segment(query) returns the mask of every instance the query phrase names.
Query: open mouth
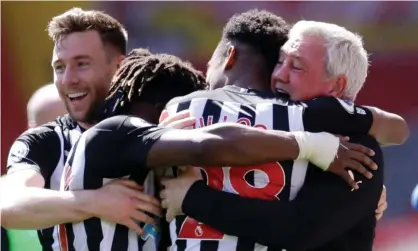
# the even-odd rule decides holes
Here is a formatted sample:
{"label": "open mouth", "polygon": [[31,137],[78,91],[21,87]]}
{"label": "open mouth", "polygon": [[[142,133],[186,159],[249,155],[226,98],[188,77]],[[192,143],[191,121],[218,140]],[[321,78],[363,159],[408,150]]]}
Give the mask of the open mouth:
{"label": "open mouth", "polygon": [[276,94],[284,95],[288,97],[290,97],[290,94],[286,91],[280,88],[276,88]]}
{"label": "open mouth", "polygon": [[67,95],[70,100],[70,101],[74,102],[72,101],[79,101],[83,99],[83,98],[87,96],[87,92],[82,92],[84,93],[79,92],[81,93],[77,93],[69,94]]}

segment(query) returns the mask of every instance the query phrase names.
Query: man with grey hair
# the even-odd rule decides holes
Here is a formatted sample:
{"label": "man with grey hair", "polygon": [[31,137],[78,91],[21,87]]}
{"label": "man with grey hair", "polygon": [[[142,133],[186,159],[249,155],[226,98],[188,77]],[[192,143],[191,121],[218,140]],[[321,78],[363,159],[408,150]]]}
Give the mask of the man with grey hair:
{"label": "man with grey hair", "polygon": [[[317,96],[320,94],[328,96],[330,95],[352,101],[354,101],[358,93],[364,84],[367,76],[369,63],[367,52],[363,46],[363,40],[359,35],[349,31],[343,27],[334,24],[314,21],[299,21],[290,30],[289,35],[289,39],[282,48],[278,64],[273,75],[272,82],[275,86],[275,89],[289,94],[294,100],[307,100]],[[309,84],[311,88],[300,88],[301,85]],[[292,72],[289,67],[293,67],[294,71]]]}
{"label": "man with grey hair", "polygon": [[[280,201],[245,198],[236,195],[215,190],[206,186],[204,181],[196,181],[201,175],[188,173],[179,178],[164,181],[165,189],[161,194],[163,206],[173,213],[182,213],[192,218],[226,234],[239,237],[252,246],[254,240],[259,243],[278,250],[285,248],[291,250],[372,250],[375,221],[373,213],[383,185],[383,174],[381,170],[375,173],[375,177],[369,181],[360,181],[360,190],[352,192],[331,177],[309,168],[301,175],[304,183],[295,200],[287,204],[284,199]],[[370,129],[381,144],[393,142],[400,144],[407,138],[407,129],[399,116],[383,112],[376,108],[363,108],[354,106],[352,102],[366,79],[368,67],[367,53],[364,49],[361,38],[341,27],[331,24],[306,21],[302,21],[297,23],[290,32],[289,40],[284,45],[271,80],[271,86],[274,92],[290,96],[293,100],[302,101],[313,99],[319,96],[326,96],[342,98],[349,100],[338,100],[343,110],[355,116],[373,117],[373,124]],[[225,50],[226,57],[221,58],[217,72],[232,75],[234,60],[239,60],[232,49]],[[339,120],[332,111],[324,111],[322,116],[313,118],[317,120]],[[202,224],[196,224],[195,233],[200,236],[204,231],[209,232],[208,228],[204,229]],[[246,182],[254,187],[254,183],[250,183],[252,178],[246,173],[244,177]],[[387,127],[387,123],[393,117],[396,122],[392,127]],[[265,246],[255,245],[252,250],[266,250]],[[354,128],[359,125],[344,122],[346,126]],[[289,175],[292,179],[285,182],[292,187],[293,176]],[[255,81],[251,81],[251,88],[256,90]],[[387,136],[389,128],[394,134]],[[238,81],[234,82],[231,77],[229,81],[236,85]],[[207,245],[212,244],[213,236]],[[263,178],[257,177],[258,183]]]}
{"label": "man with grey hair", "polygon": [[59,116],[62,116],[67,113],[67,112],[63,103],[59,96],[58,92],[54,84],[47,84],[38,89],[31,97],[27,105],[27,109],[28,127],[31,128],[41,125],[54,120]]}
{"label": "man with grey hair", "polygon": [[[289,95],[292,100],[305,101],[320,96],[330,96],[339,98],[344,107],[351,111],[354,102],[366,79],[369,65],[367,52],[363,46],[362,37],[336,24],[312,21],[299,21],[289,30],[289,38],[282,48],[278,62],[272,75],[271,86],[273,91]],[[378,142],[384,145],[389,145],[393,142],[403,143],[407,139],[409,132],[406,124],[398,115],[387,113],[375,107],[367,107],[375,115],[381,115],[385,113],[385,116],[374,116],[375,122],[372,129],[381,138],[376,138]],[[387,115],[399,122],[388,127],[387,119],[383,120]],[[390,133],[386,132],[388,128],[392,129]]]}

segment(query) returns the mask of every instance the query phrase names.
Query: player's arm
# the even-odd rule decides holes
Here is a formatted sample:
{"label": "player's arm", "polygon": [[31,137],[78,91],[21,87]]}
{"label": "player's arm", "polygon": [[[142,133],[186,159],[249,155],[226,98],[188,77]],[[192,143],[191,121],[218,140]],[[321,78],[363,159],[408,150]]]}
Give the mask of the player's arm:
{"label": "player's arm", "polygon": [[[142,168],[191,165],[198,166],[219,166],[230,165],[239,166],[259,164],[278,160],[297,159],[308,159],[313,163],[326,170],[334,160],[337,153],[340,149],[340,143],[338,138],[328,133],[291,132],[262,130],[233,123],[223,123],[193,130],[178,130],[160,127],[148,123],[140,118],[124,116],[115,116],[101,122],[81,135],[80,141],[86,142],[86,155],[89,160],[89,170],[96,168],[107,178],[120,177],[142,172]],[[369,177],[371,174],[362,166],[350,160],[346,165],[337,165],[329,170],[339,175],[346,179],[351,185],[355,186],[344,168],[349,166]],[[349,158],[355,159],[373,168],[374,164],[365,154],[369,154],[369,150],[359,145],[355,145],[361,153],[350,155]]]}
{"label": "player's arm", "polygon": [[[331,97],[320,97],[313,100],[306,102],[306,107],[304,111],[303,118],[304,122],[306,121],[315,123],[315,125],[308,125],[310,131],[325,131],[337,134],[350,135],[364,135],[369,134],[377,139],[380,144],[385,145],[402,144],[407,138],[409,134],[409,130],[407,124],[400,116],[372,107],[357,106],[352,103]],[[325,121],[328,123],[318,123],[315,121]]]}
{"label": "player's arm", "polygon": [[[194,183],[187,193],[182,205],[182,211],[187,215],[224,233],[255,241],[262,244],[280,249],[299,250],[311,249],[322,245],[343,233],[357,224],[366,217],[371,217],[374,224],[374,210],[379,199],[383,183],[383,170],[381,168],[374,173],[374,177],[368,180],[356,175],[356,179],[362,182],[359,189],[352,192],[350,188],[337,177],[330,174],[324,173],[317,169],[310,169],[309,177],[295,200],[291,202],[274,201],[246,198],[233,194],[220,191],[207,186],[202,180]],[[376,141],[369,139],[360,142],[375,150],[376,154],[373,159],[379,165],[383,168],[383,158]],[[370,250],[372,245],[373,226],[370,226],[370,243],[364,243],[364,250]]]}
{"label": "player's arm", "polygon": [[409,128],[405,120],[400,116],[396,114],[385,111],[375,107],[365,106],[365,108],[369,109],[373,115],[373,123],[369,131],[370,135],[374,136],[380,144],[385,145],[397,145],[402,144],[406,141],[409,136]]}
{"label": "player's arm", "polygon": [[0,190],[2,201],[0,205],[0,210],[2,217],[1,225],[7,228],[22,229],[36,229],[48,227],[59,223],[79,221],[88,217],[80,210],[89,201],[93,198],[89,192],[81,192],[71,193],[55,191],[44,188],[45,182],[52,174],[60,159],[60,142],[58,136],[51,128],[45,127],[38,127],[22,134],[15,142],[10,151],[7,167],[8,171],[7,175],[1,178],[0,183]]}

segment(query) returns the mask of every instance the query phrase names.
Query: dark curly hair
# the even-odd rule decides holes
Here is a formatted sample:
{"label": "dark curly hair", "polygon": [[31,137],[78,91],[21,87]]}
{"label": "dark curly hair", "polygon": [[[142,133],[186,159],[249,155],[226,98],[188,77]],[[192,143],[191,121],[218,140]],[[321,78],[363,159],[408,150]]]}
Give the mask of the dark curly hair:
{"label": "dark curly hair", "polygon": [[150,103],[155,105],[159,104],[165,106],[168,101],[177,96],[183,96],[195,91],[206,89],[207,87],[203,74],[197,70],[188,62],[183,61],[179,58],[175,56],[166,54],[159,54],[139,55],[134,51],[125,59],[113,78],[109,93],[107,100],[111,100],[117,97],[119,101],[113,106],[114,113],[119,114],[128,112],[133,101]]}
{"label": "dark curly hair", "polygon": [[231,17],[223,29],[222,40],[224,43],[230,41],[236,41],[251,46],[256,52],[261,54],[265,60],[267,69],[272,72],[278,60],[280,49],[287,40],[290,27],[282,18],[270,12],[263,10],[252,9],[243,13],[237,14]]}
{"label": "dark curly hair", "polygon": [[141,57],[148,56],[152,55],[150,51],[148,49],[144,48],[136,48],[132,50],[128,53],[128,57],[135,57],[133,56]]}

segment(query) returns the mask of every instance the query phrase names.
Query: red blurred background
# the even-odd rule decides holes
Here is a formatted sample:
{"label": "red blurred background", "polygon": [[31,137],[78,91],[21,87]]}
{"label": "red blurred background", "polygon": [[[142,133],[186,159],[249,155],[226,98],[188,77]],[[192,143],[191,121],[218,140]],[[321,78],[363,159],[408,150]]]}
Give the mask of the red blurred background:
{"label": "red blurred background", "polygon": [[418,22],[418,2],[175,2],[1,2],[1,21],[1,88],[1,167],[4,172],[8,151],[13,141],[26,127],[26,104],[31,94],[42,85],[52,81],[50,62],[52,51],[52,43],[48,39],[45,29],[50,18],[72,7],[92,8],[104,10],[124,23],[129,32],[129,47],[147,47],[153,52],[168,52],[189,60],[197,67],[203,71],[207,61],[220,37],[222,27],[231,15],[255,7],[272,11],[291,22],[303,19],[331,22],[344,26],[353,31],[360,33],[364,38],[366,48],[371,54],[371,68],[366,84],[356,103],[376,106],[400,114],[407,119],[411,129],[411,137],[404,146],[385,148],[385,183],[388,189],[389,208],[383,219],[379,222],[376,240],[376,250],[418,250],[418,215],[411,210],[409,200],[411,192],[418,180],[418,83],[414,80],[418,70],[418,35],[416,26]]}

